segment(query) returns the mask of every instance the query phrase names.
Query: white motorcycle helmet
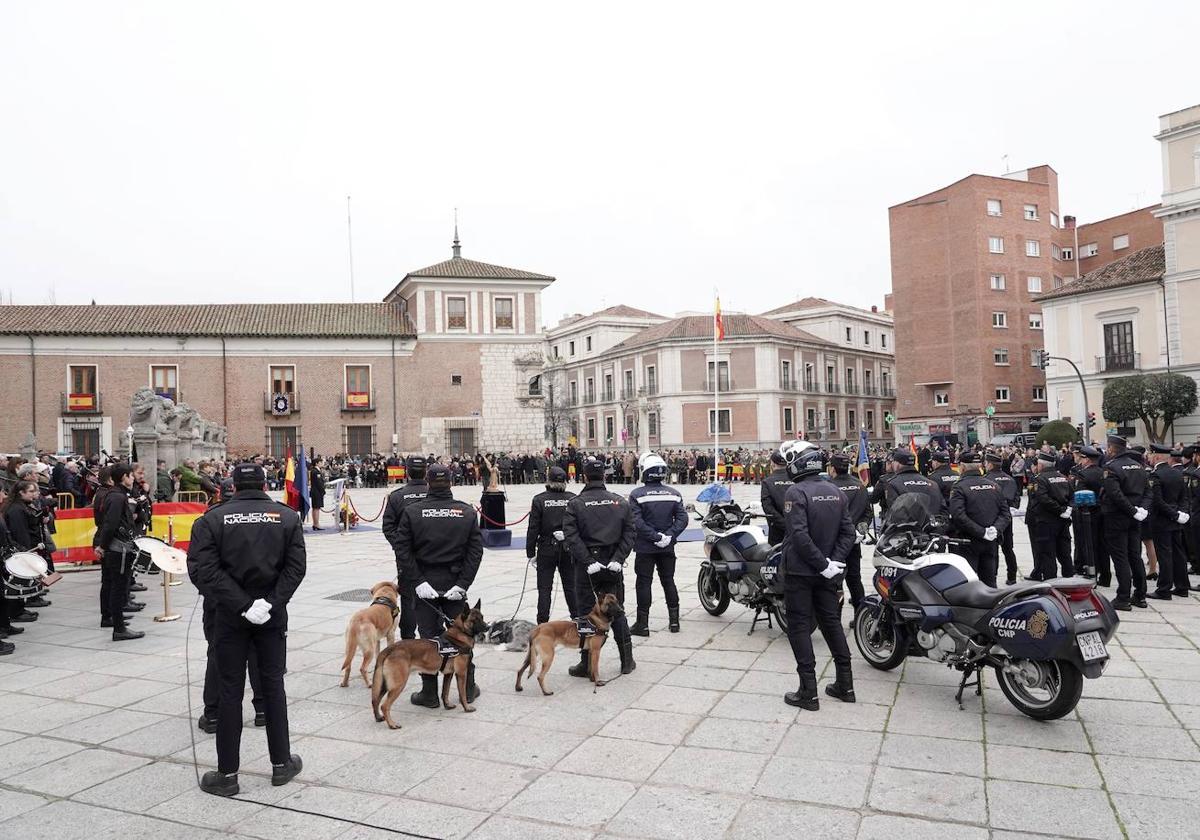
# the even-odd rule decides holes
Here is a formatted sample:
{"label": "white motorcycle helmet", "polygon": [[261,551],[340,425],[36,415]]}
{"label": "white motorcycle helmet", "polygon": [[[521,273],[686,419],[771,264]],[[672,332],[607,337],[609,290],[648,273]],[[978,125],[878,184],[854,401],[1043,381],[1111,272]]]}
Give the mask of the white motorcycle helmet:
{"label": "white motorcycle helmet", "polygon": [[642,481],[660,483],[666,479],[668,471],[666,461],[653,452],[647,452],[638,460]]}
{"label": "white motorcycle helmet", "polygon": [[821,472],[825,466],[825,457],[823,452],[811,442],[804,440],[786,440],[779,446],[779,454],[790,477],[795,480]]}

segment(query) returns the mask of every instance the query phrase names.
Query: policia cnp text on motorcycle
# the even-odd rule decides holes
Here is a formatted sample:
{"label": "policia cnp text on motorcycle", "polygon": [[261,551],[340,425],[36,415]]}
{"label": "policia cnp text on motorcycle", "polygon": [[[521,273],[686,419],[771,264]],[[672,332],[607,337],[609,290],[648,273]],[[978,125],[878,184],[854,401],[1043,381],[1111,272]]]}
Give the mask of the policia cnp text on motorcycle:
{"label": "policia cnp text on motorcycle", "polygon": [[[385,537],[395,552],[400,518],[406,506],[410,503],[426,499],[429,489],[426,479],[427,461],[422,455],[408,457],[405,462],[407,483],[390,493],[385,504],[381,527]],[[400,639],[412,639],[416,638],[415,596],[411,588],[401,578],[398,583],[400,597],[398,607],[400,611],[399,618]]]}
{"label": "policia cnp text on motorcycle", "polygon": [[[400,518],[394,545],[401,584],[415,593],[417,628],[422,639],[437,640],[455,618],[467,608],[467,591],[475,579],[483,554],[482,542],[476,512],[468,503],[453,499],[449,468],[435,463],[427,469],[428,497],[407,503]],[[412,704],[434,708],[440,707],[436,675],[422,674],[422,690],[410,696]],[[475,667],[472,661],[467,670],[467,702],[472,702],[481,694],[475,682]]]}
{"label": "policia cnp text on motorcycle", "polygon": [[960,457],[961,476],[951,491],[949,508],[952,521],[958,533],[969,541],[957,549],[976,572],[980,580],[989,586],[996,586],[998,558],[998,540],[1003,530],[1011,527],[1011,511],[999,486],[980,472],[977,457],[973,452],[964,451]]}
{"label": "policia cnp text on motorcycle", "polygon": [[217,602],[211,655],[216,655],[220,686],[216,736],[217,770],[206,773],[200,782],[204,792],[227,797],[239,793],[238,777],[242,723],[242,705],[250,648],[255,650],[260,671],[273,785],[286,784],[303,768],[299,756],[291,754],[284,677],[286,662],[287,606],[307,571],[302,522],[295,511],[273,500],[265,493],[265,475],[262,465],[246,462],[233,468],[234,499],[208,510],[193,526],[188,554],[189,574],[205,594]]}
{"label": "policia cnp text on motorcycle", "polygon": [[[604,483],[604,461],[590,456],[582,465],[586,483],[579,495],[569,501],[563,523],[565,541],[575,565],[577,620],[582,620],[591,610],[600,596],[612,592],[624,608],[623,564],[634,545],[636,533],[630,504],[624,497],[606,490]],[[622,675],[635,669],[629,626],[624,612],[612,619],[611,626],[620,657]],[[581,651],[580,662],[568,670],[571,676],[589,678],[588,652]]]}
{"label": "policia cnp text on motorcycle", "polygon": [[676,561],[675,541],[686,528],[688,517],[680,491],[663,483],[667,475],[667,464],[657,455],[648,452],[640,460],[639,466],[644,484],[634,489],[629,497],[636,532],[635,557],[637,620],[630,633],[643,636],[649,636],[648,620],[652,599],[652,581],[656,570],[663,589],[668,612],[668,628],[672,633],[680,630],[679,614],[680,606],[678,591],[674,581]]}
{"label": "policia cnp text on motorcycle", "polygon": [[559,575],[570,616],[577,616],[574,566],[565,545],[562,524],[568,503],[576,495],[566,490],[567,473],[558,466],[548,469],[546,490],[534,496],[531,505],[526,537],[526,552],[529,560],[536,563],[538,596],[537,611],[537,624],[549,621],[555,572]]}
{"label": "policia cnp text on motorcycle", "polygon": [[128,588],[132,573],[132,564],[139,550],[132,542],[135,536],[135,501],[128,495],[135,479],[129,464],[119,464],[111,468],[110,474],[113,484],[105,494],[97,514],[97,531],[94,540],[94,549],[101,562],[102,576],[102,627],[112,626],[112,641],[134,640],[144,636],[143,632],[129,630],[126,625],[125,608],[129,593]]}

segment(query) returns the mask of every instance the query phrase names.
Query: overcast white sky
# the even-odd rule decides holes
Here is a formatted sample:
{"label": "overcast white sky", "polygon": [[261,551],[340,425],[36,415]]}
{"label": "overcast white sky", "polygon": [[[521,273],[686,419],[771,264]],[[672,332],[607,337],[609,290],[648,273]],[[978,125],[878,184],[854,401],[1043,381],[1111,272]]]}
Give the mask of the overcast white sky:
{"label": "overcast white sky", "polygon": [[453,207],[459,207],[464,256],[555,275],[544,301],[545,320],[621,302],[665,313],[710,307],[711,287],[720,287],[725,310],[761,311],[808,293],[869,307],[890,285],[886,207],[976,172],[990,174],[1048,162],[1060,172],[1061,210],[1086,222],[1155,202],[1162,187],[1156,116],[1200,102],[1196,56],[1200,19],[1197,2],[1118,3],[856,4],[652,3],[204,3],[8,2],[0,5],[0,285],[19,303],[113,303],[349,300],[345,198],[352,194],[357,300],[379,300],[407,271],[449,258]]}

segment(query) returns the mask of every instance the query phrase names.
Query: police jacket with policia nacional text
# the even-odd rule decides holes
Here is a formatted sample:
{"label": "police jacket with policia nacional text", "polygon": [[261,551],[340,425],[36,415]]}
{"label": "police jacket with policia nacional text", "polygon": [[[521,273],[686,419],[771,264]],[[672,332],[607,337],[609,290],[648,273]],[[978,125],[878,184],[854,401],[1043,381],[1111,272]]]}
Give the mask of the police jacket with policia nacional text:
{"label": "police jacket with policia nacional text", "polygon": [[869,520],[869,504],[868,493],[862,484],[854,475],[844,474],[831,479],[832,483],[839,488],[846,497],[848,504],[848,511],[852,524],[856,525]]}
{"label": "police jacket with policia nacional text", "polygon": [[1034,476],[1028,490],[1028,503],[1026,515],[1026,524],[1035,525],[1056,524],[1061,521],[1060,516],[1072,503],[1072,492],[1069,479],[1054,469],[1047,469]]}
{"label": "police jacket with policia nacional text", "polygon": [[407,504],[427,498],[429,490],[427,482],[423,480],[412,480],[393,491],[387,496],[381,527],[385,537],[395,549],[400,519]]}
{"label": "police jacket with policia nacional text", "polygon": [[[676,539],[687,528],[688,518],[681,494],[677,489],[664,484],[648,483],[634,489],[629,497],[636,534],[634,549],[637,554],[663,552],[673,552]],[[671,542],[665,549],[655,546],[660,534],[671,537]]]}
{"label": "police jacket with policia nacional text", "polygon": [[871,504],[883,503],[885,507],[891,507],[897,496],[907,493],[921,493],[929,502],[929,514],[946,514],[947,504],[938,485],[927,477],[922,475],[913,467],[907,466],[898,472],[882,478],[876,484],[871,493],[869,500]]}
{"label": "police jacket with policia nacional text", "polygon": [[623,563],[634,546],[636,534],[630,503],[623,497],[608,491],[602,481],[588,481],[581,493],[569,501],[563,521],[563,529],[567,548],[576,565],[586,566],[593,562],[607,563],[614,560]]}
{"label": "police jacket with policia nacional text", "polygon": [[995,527],[999,535],[1011,526],[1011,511],[1000,487],[984,475],[976,472],[962,476],[952,489],[949,506],[951,519],[961,534],[976,540],[983,539],[986,528]]}
{"label": "police jacket with policia nacional text", "polygon": [[562,525],[567,505],[571,499],[575,498],[575,494],[565,490],[547,490],[534,496],[528,521],[526,540],[526,553],[528,558],[533,558],[538,548],[553,548],[558,546],[553,533],[564,530]]}
{"label": "police jacket with policia nacional text", "polygon": [[1183,526],[1178,523],[1178,514],[1182,511],[1186,511],[1186,500],[1187,488],[1181,471],[1173,468],[1168,463],[1160,463],[1150,474],[1148,481],[1150,501],[1149,509],[1155,533],[1181,530]]}
{"label": "police jacket with policia nacional text", "polygon": [[130,498],[125,487],[121,484],[107,489],[96,517],[97,529],[93,542],[94,546],[107,551],[114,542],[128,542],[135,537],[135,513],[136,500]]}
{"label": "police jacket with policia nacional text", "polygon": [[844,562],[855,542],[855,531],[850,516],[847,498],[837,486],[827,479],[816,475],[806,477],[792,485],[785,497],[784,510],[787,535],[784,544],[786,575],[819,576],[827,566],[827,560]]}
{"label": "police jacket with policia nacional text", "polygon": [[192,528],[188,553],[189,576],[205,596],[216,599],[218,609],[240,615],[260,597],[273,607],[267,626],[286,624],[286,607],[306,574],[306,554],[301,521],[296,511],[271,499],[263,490],[237,490],[231,499],[210,509],[195,522]]}
{"label": "police jacket with policia nacional text", "polygon": [[473,583],[484,553],[476,512],[470,504],[455,499],[449,489],[429,490],[427,497],[407,504],[400,518],[395,546],[399,579],[406,585],[414,587],[425,581],[441,594],[457,585],[466,591]]}
{"label": "police jacket with policia nacional text", "polygon": [[783,509],[786,493],[794,483],[787,473],[785,469],[781,468],[772,472],[762,483],[760,498],[761,504],[768,521],[769,525],[783,527],[784,517]]}
{"label": "police jacket with policia nacional text", "polygon": [[1104,464],[1104,477],[1100,502],[1101,512],[1105,515],[1121,515],[1132,519],[1137,507],[1148,508],[1148,481],[1149,475],[1141,463],[1136,460],[1126,451]]}

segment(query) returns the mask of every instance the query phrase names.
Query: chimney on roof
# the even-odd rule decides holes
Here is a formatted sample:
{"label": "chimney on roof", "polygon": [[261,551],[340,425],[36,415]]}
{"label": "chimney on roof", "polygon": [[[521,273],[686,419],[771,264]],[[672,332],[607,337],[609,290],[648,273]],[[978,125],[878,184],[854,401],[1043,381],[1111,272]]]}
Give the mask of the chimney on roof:
{"label": "chimney on roof", "polygon": [[457,219],[457,208],[455,208],[454,215],[455,213],[454,236],[452,247],[452,254],[453,258],[457,259],[461,258],[461,246],[459,238]]}
{"label": "chimney on roof", "polygon": [[1065,215],[1063,219],[1064,228],[1070,230],[1076,228],[1076,217],[1069,215]]}
{"label": "chimney on roof", "polygon": [[876,304],[871,306],[871,311],[873,314],[878,312],[878,308]]}

